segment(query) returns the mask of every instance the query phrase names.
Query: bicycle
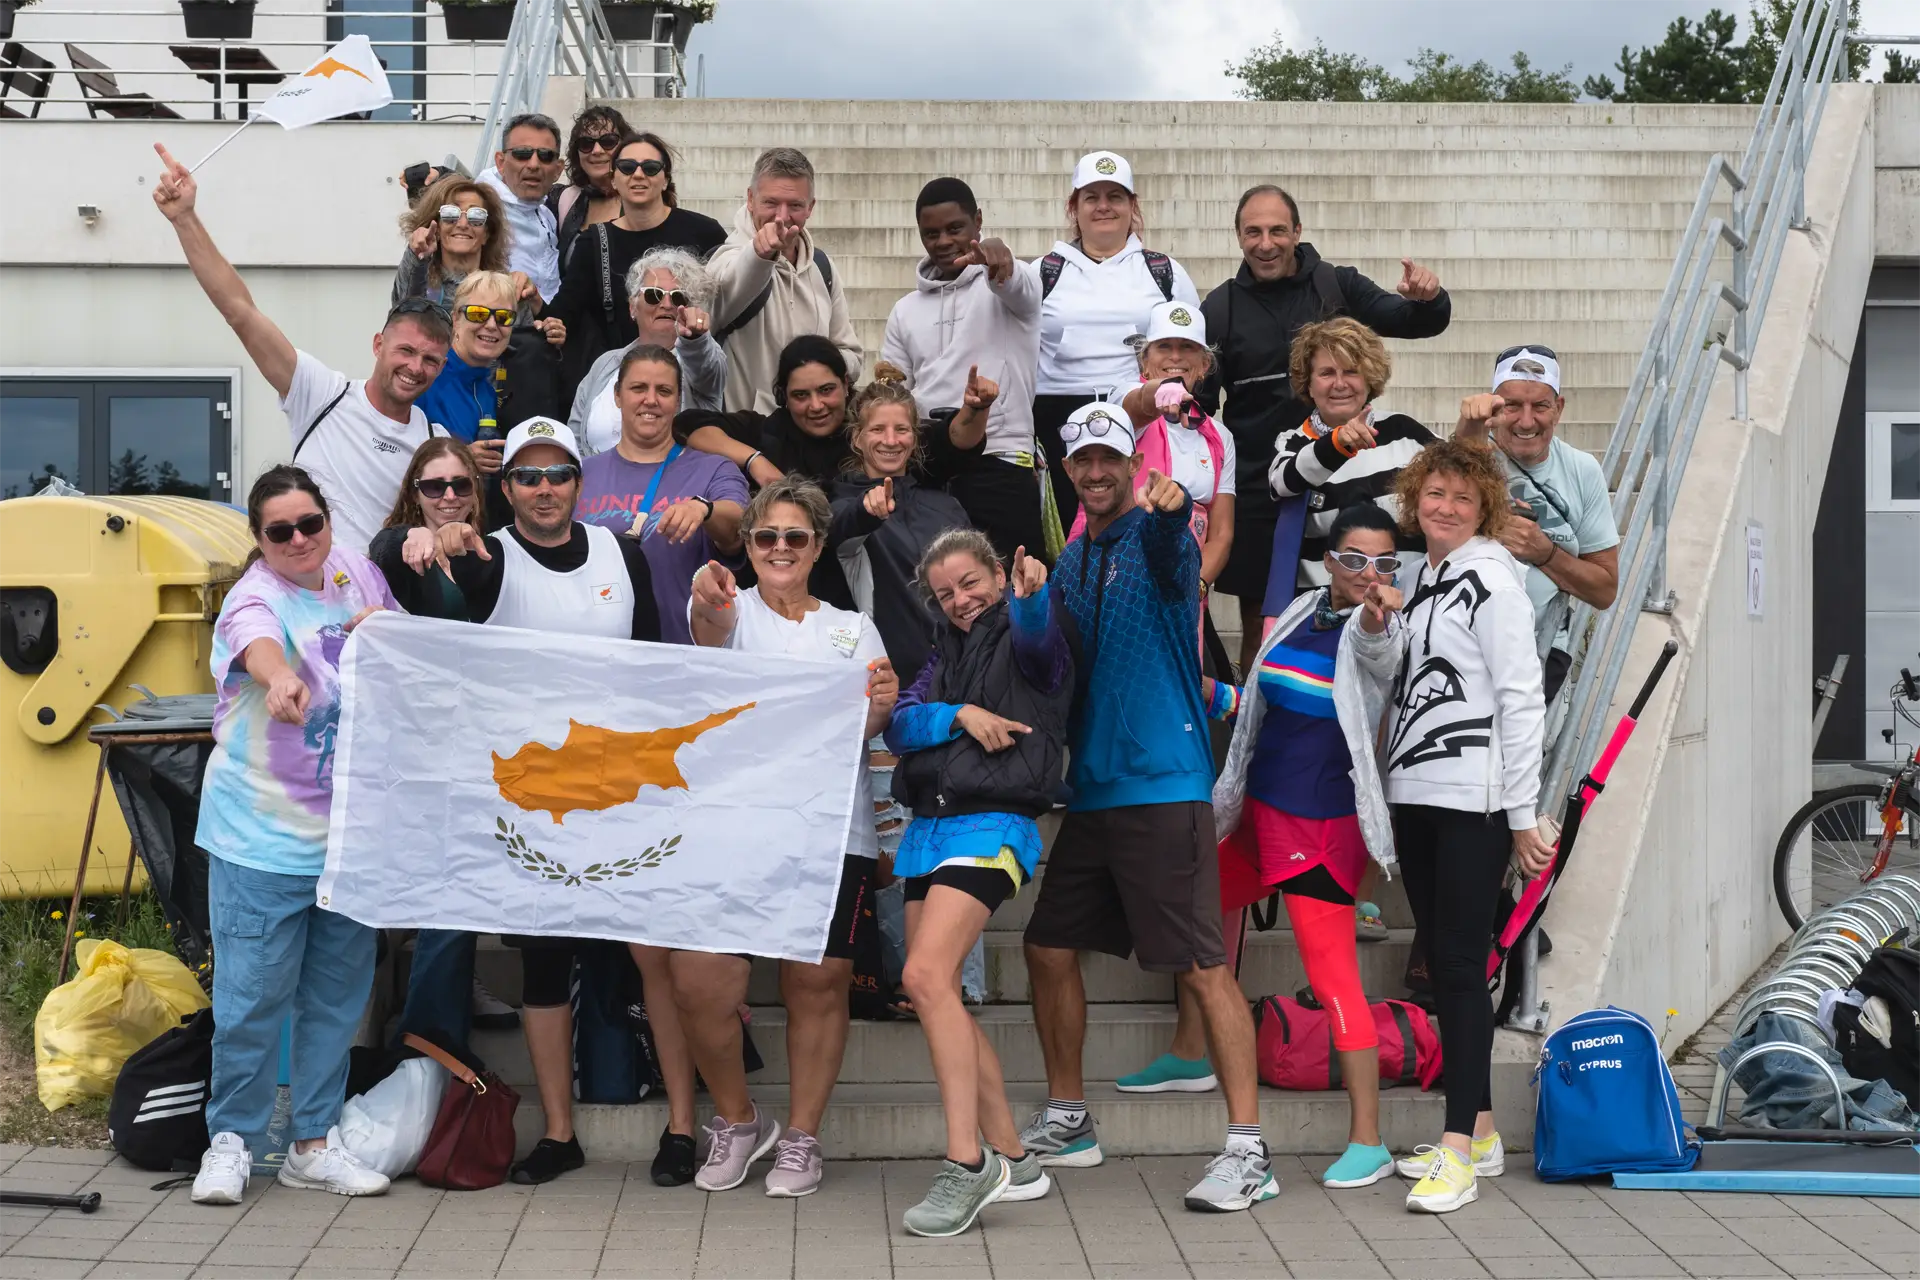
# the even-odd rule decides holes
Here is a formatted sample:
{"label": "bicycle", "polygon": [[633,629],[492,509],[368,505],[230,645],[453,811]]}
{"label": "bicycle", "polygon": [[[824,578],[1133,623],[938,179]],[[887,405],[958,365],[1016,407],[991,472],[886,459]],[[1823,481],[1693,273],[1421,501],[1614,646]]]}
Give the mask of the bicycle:
{"label": "bicycle", "polygon": [[[1775,850],[1773,869],[1775,898],[1791,928],[1798,930],[1806,918],[1839,901],[1889,871],[1920,877],[1920,746],[1910,746],[1904,764],[1856,763],[1860,771],[1886,775],[1886,782],[1862,782],[1820,792],[1799,809],[1787,823]],[[1920,721],[1909,707],[1920,707],[1920,680],[1904,667],[1888,695],[1896,717],[1920,730]]]}

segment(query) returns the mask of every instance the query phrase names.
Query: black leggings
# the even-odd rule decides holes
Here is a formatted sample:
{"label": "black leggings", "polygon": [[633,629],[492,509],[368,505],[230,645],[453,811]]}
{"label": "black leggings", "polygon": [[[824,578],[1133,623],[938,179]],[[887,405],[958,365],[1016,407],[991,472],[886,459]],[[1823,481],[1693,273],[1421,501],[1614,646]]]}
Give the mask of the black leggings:
{"label": "black leggings", "polygon": [[1395,843],[1416,925],[1428,945],[1428,965],[1439,1019],[1445,1072],[1445,1131],[1472,1135],[1478,1112],[1491,1110],[1490,1063],[1494,1026],[1485,968],[1493,937],[1499,888],[1511,855],[1511,837],[1503,812],[1487,815],[1421,805],[1397,805],[1392,809]]}

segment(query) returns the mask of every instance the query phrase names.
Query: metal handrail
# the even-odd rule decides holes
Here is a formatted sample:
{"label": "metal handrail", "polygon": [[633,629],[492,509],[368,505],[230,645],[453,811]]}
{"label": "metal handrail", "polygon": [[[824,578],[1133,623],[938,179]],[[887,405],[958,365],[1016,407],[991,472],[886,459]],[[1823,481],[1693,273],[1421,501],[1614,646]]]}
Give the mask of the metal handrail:
{"label": "metal handrail", "polygon": [[[511,28],[495,78],[493,97],[476,147],[473,171],[480,173],[495,150],[495,141],[506,122],[518,115],[538,111],[557,57],[562,60],[568,73],[584,74],[588,99],[634,96],[633,82],[619,56],[599,0],[517,0]],[[676,52],[670,63],[676,86],[685,84]],[[563,25],[571,47],[560,36]],[[576,50],[580,58],[577,65],[570,54]]]}
{"label": "metal handrail", "polygon": [[[1846,0],[1798,0],[1779,45],[1778,60],[1746,150],[1737,165],[1720,153],[1711,157],[1601,463],[1614,495],[1613,515],[1623,535],[1618,551],[1619,579],[1614,608],[1602,611],[1575,600],[1568,621],[1577,659],[1565,701],[1551,711],[1539,809],[1557,814],[1574,791],[1586,763],[1580,752],[1599,739],[1602,720],[1612,706],[1642,610],[1670,615],[1676,603],[1667,582],[1668,523],[1719,365],[1731,367],[1735,417],[1748,416],[1748,374],[1788,230],[1805,228],[1804,189],[1807,153],[1845,52]],[[1544,1031],[1547,1012],[1538,997],[1538,930],[1530,931],[1520,950],[1519,988],[1509,1027]]]}

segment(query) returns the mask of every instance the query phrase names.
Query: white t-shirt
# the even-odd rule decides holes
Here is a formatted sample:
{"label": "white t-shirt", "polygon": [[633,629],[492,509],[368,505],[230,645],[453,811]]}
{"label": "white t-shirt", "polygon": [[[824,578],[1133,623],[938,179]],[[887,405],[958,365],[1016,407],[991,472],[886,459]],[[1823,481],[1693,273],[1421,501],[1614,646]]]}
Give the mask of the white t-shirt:
{"label": "white t-shirt", "polygon": [[[1616,547],[1621,543],[1603,470],[1593,456],[1554,437],[1550,442],[1548,454],[1540,463],[1523,466],[1502,452],[1511,498],[1528,503],[1546,537],[1559,548],[1576,557]],[[1564,593],[1540,568],[1525,566],[1526,591],[1534,608],[1537,646],[1543,660],[1550,647],[1571,651],[1570,618],[1566,611],[1550,608]]]}
{"label": "white t-shirt", "polygon": [[[744,652],[780,654],[805,658],[853,661],[862,665],[886,655],[885,647],[872,621],[866,615],[833,607],[823,602],[798,622],[786,619],[761,600],[757,586],[740,591],[734,601],[737,619],[724,647]],[[869,771],[861,769],[847,850],[849,855],[877,858],[879,846],[873,820],[874,805]]]}
{"label": "white t-shirt", "polygon": [[[378,412],[367,399],[364,381],[351,381],[307,353],[299,351],[287,394],[281,401],[295,449],[293,462],[310,473],[328,500],[335,545],[363,555],[391,509],[414,451],[434,432],[421,408],[411,407],[409,422],[403,425]],[[316,426],[315,421],[331,403],[333,407]]]}
{"label": "white t-shirt", "polygon": [[609,382],[589,403],[582,423],[583,433],[580,441],[584,452],[590,455],[606,452],[614,448],[620,440],[622,427],[621,413],[614,399],[615,383]]}
{"label": "white t-shirt", "polygon": [[1206,440],[1199,431],[1183,425],[1169,424],[1166,431],[1172,478],[1186,489],[1196,503],[1209,504],[1217,494],[1235,495],[1236,446],[1232,434],[1220,426],[1216,418],[1216,428],[1222,448],[1221,476],[1214,476],[1212,455]]}

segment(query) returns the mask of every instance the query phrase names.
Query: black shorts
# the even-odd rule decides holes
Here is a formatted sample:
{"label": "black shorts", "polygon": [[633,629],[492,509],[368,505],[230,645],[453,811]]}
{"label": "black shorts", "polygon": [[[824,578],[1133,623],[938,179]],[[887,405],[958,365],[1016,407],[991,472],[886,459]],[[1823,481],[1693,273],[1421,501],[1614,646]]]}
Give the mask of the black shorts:
{"label": "black shorts", "polygon": [[1039,477],[1029,468],[1003,458],[983,456],[973,460],[947,483],[947,492],[959,502],[974,527],[988,534],[999,557],[1010,563],[1016,550],[1024,547],[1029,554],[1042,559],[1046,555],[1041,517]]}
{"label": "black shorts", "polygon": [[1239,598],[1244,603],[1251,600],[1257,608],[1266,596],[1273,554],[1272,544],[1276,526],[1276,516],[1271,512],[1247,512],[1236,509],[1234,535],[1227,562],[1214,585],[1215,590]]}
{"label": "black shorts", "polygon": [[[924,901],[933,886],[938,885],[958,890],[972,897],[984,905],[990,914],[1016,892],[1015,880],[1003,868],[963,864],[951,864],[938,867],[925,875],[907,878],[904,882],[903,895],[906,902]],[[1021,871],[1019,885],[1027,884],[1028,877]]]}
{"label": "black shorts", "polygon": [[861,927],[862,918],[873,915],[873,883],[876,864],[874,859],[849,855],[844,858],[842,874],[823,958],[851,960],[855,955],[854,940]]}
{"label": "black shorts", "polygon": [[1067,813],[1051,851],[1025,938],[1030,945],[1135,957],[1143,970],[1177,972],[1225,964],[1217,847],[1212,806],[1206,802],[1182,802]]}
{"label": "black shorts", "polygon": [[1549,650],[1543,662],[1543,698],[1549,705],[1556,699],[1570,671],[1572,663],[1571,653],[1562,649],[1554,648]]}

